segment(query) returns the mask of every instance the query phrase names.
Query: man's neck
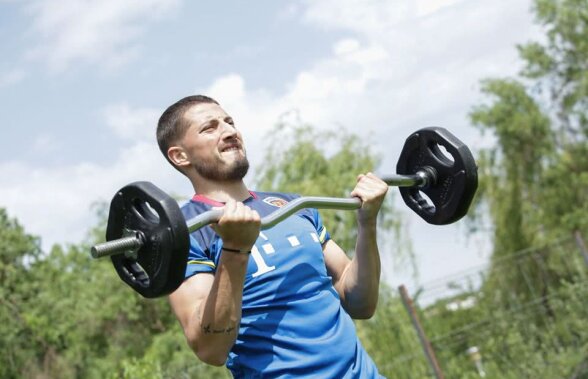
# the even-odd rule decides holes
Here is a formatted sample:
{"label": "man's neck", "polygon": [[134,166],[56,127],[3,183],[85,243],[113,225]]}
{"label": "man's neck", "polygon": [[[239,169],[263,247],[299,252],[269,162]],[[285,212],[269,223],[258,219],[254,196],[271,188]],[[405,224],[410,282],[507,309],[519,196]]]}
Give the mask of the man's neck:
{"label": "man's neck", "polygon": [[219,182],[207,180],[192,181],[196,194],[204,196],[215,201],[224,203],[231,199],[242,202],[251,196],[246,186],[242,180],[229,182]]}

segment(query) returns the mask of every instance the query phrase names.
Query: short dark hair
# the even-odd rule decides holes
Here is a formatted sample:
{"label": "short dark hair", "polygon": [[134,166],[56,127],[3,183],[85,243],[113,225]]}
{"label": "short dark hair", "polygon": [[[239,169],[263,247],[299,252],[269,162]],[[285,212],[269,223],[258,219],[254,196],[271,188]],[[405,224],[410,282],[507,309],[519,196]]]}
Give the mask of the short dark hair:
{"label": "short dark hair", "polygon": [[202,95],[191,95],[183,98],[174,103],[165,110],[159,119],[156,134],[158,144],[160,149],[167,161],[175,167],[168,157],[167,151],[171,145],[183,137],[189,126],[189,124],[184,118],[185,112],[192,106],[202,103],[213,103],[219,105],[218,102],[210,97]]}

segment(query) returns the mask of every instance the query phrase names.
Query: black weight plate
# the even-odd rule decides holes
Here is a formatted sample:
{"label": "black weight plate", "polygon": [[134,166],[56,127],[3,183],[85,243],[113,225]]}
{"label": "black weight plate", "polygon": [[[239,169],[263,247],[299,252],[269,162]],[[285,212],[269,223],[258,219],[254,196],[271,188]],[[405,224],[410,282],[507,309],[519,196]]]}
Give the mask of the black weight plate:
{"label": "black weight plate", "polygon": [[114,266],[121,279],[136,291],[146,298],[152,298],[166,295],[177,289],[184,279],[189,249],[189,234],[184,216],[175,200],[150,182],[136,182],[123,187],[112,199],[110,209],[106,237],[109,241],[123,237],[126,230],[139,231],[143,237],[143,246],[139,249],[136,259],[120,254],[111,257]]}
{"label": "black weight plate", "polygon": [[[440,127],[428,127],[420,130],[410,135],[406,141],[397,164],[397,173],[401,175],[413,175],[422,168],[426,166],[434,168],[437,174],[436,182],[425,188],[409,187],[398,187],[405,203],[426,221],[431,224],[442,225],[453,223],[466,215],[475,194],[478,184],[476,163],[468,147],[447,130]],[[441,150],[439,146],[443,147],[452,158],[450,158]],[[427,201],[426,197],[430,199],[431,204]]]}

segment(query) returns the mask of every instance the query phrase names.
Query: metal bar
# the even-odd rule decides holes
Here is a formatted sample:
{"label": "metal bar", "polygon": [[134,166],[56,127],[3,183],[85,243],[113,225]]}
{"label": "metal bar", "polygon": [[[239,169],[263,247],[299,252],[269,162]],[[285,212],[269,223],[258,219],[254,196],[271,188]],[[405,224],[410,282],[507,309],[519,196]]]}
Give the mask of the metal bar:
{"label": "metal bar", "polygon": [[94,258],[99,258],[123,253],[128,251],[132,251],[142,246],[143,242],[138,235],[133,235],[125,237],[106,242],[97,244],[91,248],[91,256]]}
{"label": "metal bar", "polygon": [[208,211],[202,213],[187,221],[188,230],[191,233],[205,226],[218,221],[222,216],[223,212],[220,208],[215,210]]}
{"label": "metal bar", "polygon": [[382,178],[382,180],[390,186],[403,187],[422,187],[428,184],[428,179],[427,174],[423,171],[419,171],[414,175],[394,175]]}
{"label": "metal bar", "polygon": [[[361,201],[356,198],[309,197],[301,197],[290,202],[285,206],[265,217],[261,221],[261,230],[270,228],[301,209],[308,208],[326,209],[349,210],[355,210],[361,208]],[[420,170],[414,175],[394,175],[381,179],[390,186],[407,187],[415,186],[422,187],[429,185],[434,178],[431,177],[432,174],[424,170]],[[188,229],[190,233],[195,231],[206,225],[216,222],[222,217],[222,210],[214,210],[205,212],[187,221]]]}
{"label": "metal bar", "polygon": [[[306,208],[326,209],[349,210],[355,210],[361,208],[361,200],[357,198],[306,197],[302,197],[294,200],[261,220],[261,229],[267,229],[274,226],[299,210]],[[93,258],[105,257],[126,252],[138,248],[142,245],[143,241],[135,237],[123,237],[123,238],[98,244],[92,247],[91,251]],[[390,186],[407,187],[424,187],[429,185],[435,181],[435,171],[431,168],[425,168],[412,175],[394,175],[382,179]],[[188,230],[191,233],[205,226],[216,222],[222,217],[223,211],[219,209],[209,211],[202,213],[187,221]]]}
{"label": "metal bar", "polygon": [[[299,210],[307,208],[350,210],[359,209],[362,201],[357,198],[341,198],[319,197],[302,197],[294,200],[278,210],[261,219],[261,229],[267,229],[274,226]],[[195,231],[206,225],[218,221],[222,215],[222,210],[211,210],[203,213],[187,221],[189,233]]]}
{"label": "metal bar", "polygon": [[261,229],[267,229],[274,226],[299,210],[306,208],[328,209],[345,210],[355,210],[360,208],[362,203],[360,199],[356,198],[340,198],[318,197],[301,197],[290,202],[279,210],[261,219]]}
{"label": "metal bar", "polygon": [[398,289],[403,303],[412,322],[430,367],[434,374],[436,379],[444,379],[443,373],[439,365],[431,344],[427,337],[418,317],[417,313],[412,300],[408,294],[405,286],[401,285]]}

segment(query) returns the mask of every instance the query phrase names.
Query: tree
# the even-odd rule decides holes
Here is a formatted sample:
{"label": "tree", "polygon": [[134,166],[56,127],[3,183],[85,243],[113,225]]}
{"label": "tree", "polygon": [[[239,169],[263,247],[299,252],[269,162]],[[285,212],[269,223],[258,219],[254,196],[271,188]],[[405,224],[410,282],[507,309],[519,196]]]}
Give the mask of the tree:
{"label": "tree", "polygon": [[[540,42],[530,42],[517,47],[524,67],[515,78],[486,79],[482,81],[482,91],[488,101],[474,107],[470,114],[471,122],[485,132],[490,132],[496,140],[496,146],[480,152],[480,190],[477,198],[478,212],[486,210],[494,230],[494,249],[491,262],[491,270],[483,285],[483,296],[479,306],[492,314],[526,307],[538,310],[518,324],[526,327],[513,334],[513,350],[522,348],[521,341],[546,349],[532,359],[548,356],[567,362],[568,366],[553,364],[563,374],[572,365],[581,365],[582,355],[565,353],[566,349],[578,351],[586,348],[585,336],[570,337],[560,327],[565,324],[581,323],[582,311],[561,314],[562,301],[581,289],[585,294],[585,284],[577,274],[571,275],[550,247],[533,249],[530,259],[503,260],[507,256],[532,246],[543,246],[557,238],[569,238],[576,229],[585,235],[588,228],[588,94],[588,0],[535,0],[533,10],[537,21],[545,31],[545,39]],[[553,351],[547,349],[545,341],[556,338],[567,342]],[[569,248],[569,254],[578,254],[574,248]]]}
{"label": "tree", "polygon": [[21,370],[34,360],[38,352],[34,343],[34,338],[24,314],[26,310],[26,302],[36,295],[31,286],[31,271],[27,268],[40,257],[40,245],[37,237],[27,234],[22,227],[15,219],[11,219],[4,209],[0,209],[0,347],[3,353],[0,359],[0,378],[21,378]]}
{"label": "tree", "polygon": [[588,0],[536,0],[534,4],[535,17],[547,32],[545,42],[531,42],[517,47],[525,66],[517,79],[487,79],[482,82],[482,91],[490,100],[490,104],[477,105],[469,115],[473,123],[484,131],[489,131],[496,137],[497,145],[480,153],[481,188],[478,199],[487,206],[494,229],[494,260],[533,244],[540,244],[576,230],[585,230],[588,225],[588,158],[588,26]]}
{"label": "tree", "polygon": [[[264,164],[258,168],[255,181],[257,187],[267,191],[276,191],[296,193],[306,196],[349,197],[359,173],[375,172],[379,162],[379,158],[365,141],[358,136],[350,133],[343,129],[336,131],[318,131],[300,121],[292,123],[280,121],[270,133],[271,137],[263,160]],[[340,246],[349,254],[353,253],[357,236],[355,212],[332,210],[322,210],[321,215],[328,230]],[[391,239],[396,243],[395,255],[399,256],[410,251],[399,213],[393,207],[393,194],[389,193],[379,216],[380,236],[393,234]]]}
{"label": "tree", "polygon": [[484,131],[491,131],[497,137],[497,147],[482,152],[481,169],[482,176],[481,198],[488,203],[495,230],[495,255],[516,250],[535,242],[540,242],[574,229],[587,229],[588,191],[584,190],[588,182],[587,140],[588,136],[588,0],[535,0],[534,10],[537,21],[546,31],[546,42],[531,42],[517,47],[525,66],[517,79],[491,79],[483,81],[482,92],[491,99],[491,103],[476,106],[470,114],[472,122]]}

